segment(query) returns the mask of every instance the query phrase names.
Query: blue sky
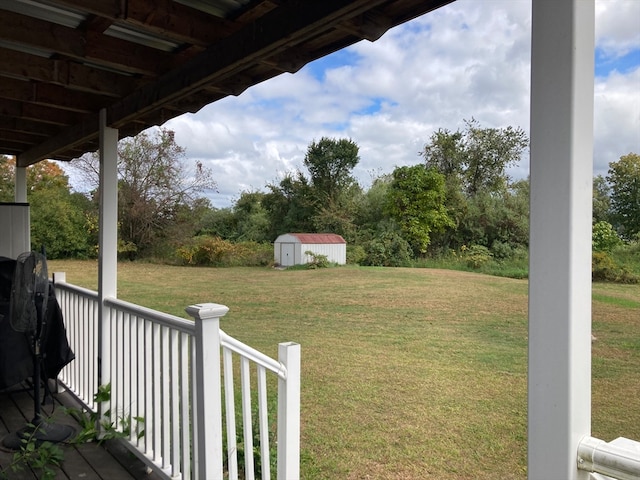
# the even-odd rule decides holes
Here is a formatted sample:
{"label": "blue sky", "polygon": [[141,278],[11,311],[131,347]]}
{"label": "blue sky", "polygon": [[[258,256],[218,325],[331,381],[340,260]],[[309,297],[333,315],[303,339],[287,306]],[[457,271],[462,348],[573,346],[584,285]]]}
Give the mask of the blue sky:
{"label": "blue sky", "polygon": [[[374,176],[391,172],[396,166],[416,164],[421,160],[418,154],[434,131],[444,128],[454,131],[463,127],[465,119],[475,118],[484,127],[520,127],[529,132],[530,20],[531,0],[458,0],[452,4],[389,31],[376,42],[363,42],[307,65],[295,74],[284,74],[249,89],[238,97],[229,97],[206,107],[197,113],[182,116],[167,123],[166,127],[175,130],[177,142],[186,148],[189,162],[201,161],[212,168],[219,187],[210,197],[214,205],[221,208],[229,206],[242,190],[263,190],[267,183],[276,182],[289,171],[302,168],[307,145],[321,137],[350,138],[359,145],[361,161],[353,172],[366,189]],[[630,152],[640,153],[640,0],[596,0],[596,38],[594,171],[605,175],[609,163]],[[526,177],[529,164],[524,160],[510,172],[513,177]]]}
{"label": "blue sky", "polygon": [[610,58],[600,49],[596,49],[595,56],[595,60],[596,64],[595,73],[597,77],[606,77],[615,72],[626,74],[632,73],[640,64],[640,49],[633,50],[619,57]]}

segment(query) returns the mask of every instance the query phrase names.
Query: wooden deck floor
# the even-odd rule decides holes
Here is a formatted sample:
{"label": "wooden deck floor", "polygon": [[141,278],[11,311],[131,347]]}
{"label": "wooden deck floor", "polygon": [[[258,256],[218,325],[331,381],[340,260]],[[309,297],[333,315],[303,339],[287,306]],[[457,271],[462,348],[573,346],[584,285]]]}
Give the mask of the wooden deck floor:
{"label": "wooden deck floor", "polygon": [[[56,480],[80,479],[85,480],[117,479],[128,480],[140,479],[157,480],[158,476],[154,474],[147,474],[145,466],[118,441],[112,440],[99,445],[95,443],[87,443],[75,445],[71,443],[60,444],[64,453],[64,459],[61,468],[56,468]],[[10,480],[30,480],[42,478],[38,472],[28,468],[15,473],[9,468],[14,453],[2,448],[1,440],[6,435],[23,427],[33,418],[33,400],[32,393],[26,389],[13,389],[0,391],[0,479],[6,478]],[[79,427],[75,420],[65,412],[63,406],[77,406],[72,396],[67,393],[55,394],[55,408],[50,405],[42,406],[42,417],[49,417],[57,424],[71,425],[78,432]]]}

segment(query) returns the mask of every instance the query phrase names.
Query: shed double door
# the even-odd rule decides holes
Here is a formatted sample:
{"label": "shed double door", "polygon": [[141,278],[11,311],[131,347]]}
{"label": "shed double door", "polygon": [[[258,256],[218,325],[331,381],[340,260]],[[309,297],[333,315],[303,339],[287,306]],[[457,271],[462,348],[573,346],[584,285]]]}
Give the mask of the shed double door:
{"label": "shed double door", "polygon": [[295,265],[294,244],[292,243],[282,243],[281,246],[280,256],[281,262],[280,262],[282,266],[291,266]]}

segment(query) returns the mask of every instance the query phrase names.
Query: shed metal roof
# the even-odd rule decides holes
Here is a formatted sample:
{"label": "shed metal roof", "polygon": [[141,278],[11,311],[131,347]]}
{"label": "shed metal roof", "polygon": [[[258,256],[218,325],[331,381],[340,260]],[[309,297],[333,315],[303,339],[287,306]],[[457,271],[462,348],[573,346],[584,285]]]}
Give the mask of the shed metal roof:
{"label": "shed metal roof", "polygon": [[296,238],[303,244],[344,244],[347,242],[340,235],[328,233],[291,233],[287,234]]}
{"label": "shed metal roof", "polygon": [[308,62],[364,39],[373,41],[394,26],[447,4],[452,0],[166,0],[0,0],[0,154],[15,155],[19,166],[26,166],[47,158],[69,160],[98,148],[99,112],[105,108],[108,126],[118,129],[121,137],[133,135],[187,112],[195,112],[204,106],[229,95],[238,95],[249,87],[284,72],[295,72]]}

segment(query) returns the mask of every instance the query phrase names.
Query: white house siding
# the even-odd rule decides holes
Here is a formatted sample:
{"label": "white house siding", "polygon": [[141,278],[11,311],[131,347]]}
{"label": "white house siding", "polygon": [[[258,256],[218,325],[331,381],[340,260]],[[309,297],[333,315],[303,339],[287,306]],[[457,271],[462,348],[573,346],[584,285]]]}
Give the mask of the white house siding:
{"label": "white house siding", "polygon": [[30,208],[28,203],[0,203],[0,256],[16,259],[20,254],[31,250],[30,233]]}
{"label": "white house siding", "polygon": [[329,261],[339,264],[346,264],[346,243],[343,238],[338,235],[332,234],[309,234],[298,233],[294,234],[284,234],[279,236],[274,243],[274,258],[275,262],[283,266],[289,266],[308,263],[312,261],[312,257],[304,253],[310,251],[317,255],[326,255]]}

